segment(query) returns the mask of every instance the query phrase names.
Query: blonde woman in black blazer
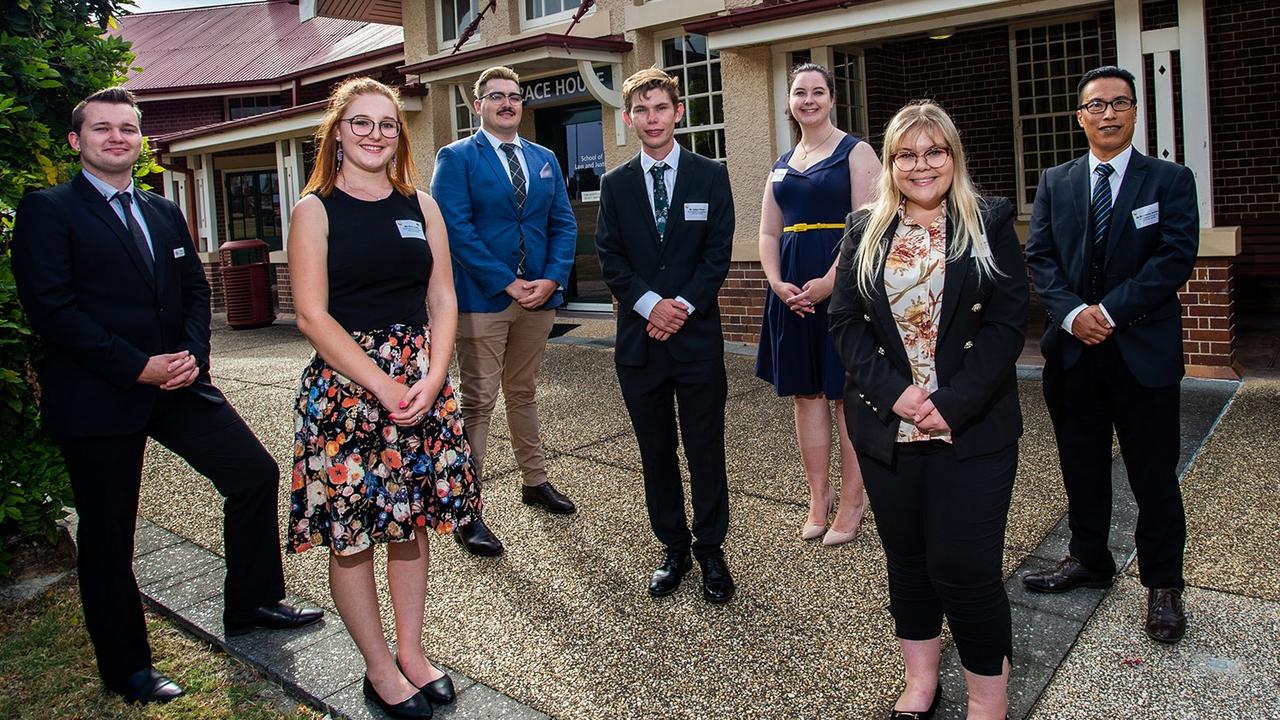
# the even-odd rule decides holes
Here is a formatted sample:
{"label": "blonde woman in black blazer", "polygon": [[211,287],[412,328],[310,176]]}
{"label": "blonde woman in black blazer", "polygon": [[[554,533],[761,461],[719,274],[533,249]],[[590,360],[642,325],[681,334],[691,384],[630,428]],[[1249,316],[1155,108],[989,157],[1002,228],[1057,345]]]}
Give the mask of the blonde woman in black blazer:
{"label": "blonde woman in black blazer", "polygon": [[1003,718],[1007,710],[1007,682],[1011,658],[1010,611],[1001,576],[1001,560],[1022,425],[1014,366],[1024,344],[1028,294],[1021,248],[1012,226],[1013,210],[1007,199],[978,197],[968,176],[958,130],[940,106],[926,100],[905,106],[887,125],[879,199],[848,217],[830,309],[831,326],[847,375],[845,413],[887,559],[891,608],[906,667],[906,686],[890,717],[931,718],[939,703],[938,671],[942,620],[946,616],[957,645],[969,690],[968,718]]}

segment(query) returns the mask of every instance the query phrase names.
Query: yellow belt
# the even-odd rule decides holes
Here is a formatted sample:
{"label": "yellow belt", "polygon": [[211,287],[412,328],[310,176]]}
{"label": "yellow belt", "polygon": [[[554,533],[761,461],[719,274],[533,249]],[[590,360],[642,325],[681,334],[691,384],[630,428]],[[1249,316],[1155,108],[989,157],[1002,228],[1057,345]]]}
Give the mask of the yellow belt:
{"label": "yellow belt", "polygon": [[842,223],[800,223],[792,225],[786,226],[783,229],[784,232],[803,232],[812,230],[831,229],[844,229],[845,225]]}

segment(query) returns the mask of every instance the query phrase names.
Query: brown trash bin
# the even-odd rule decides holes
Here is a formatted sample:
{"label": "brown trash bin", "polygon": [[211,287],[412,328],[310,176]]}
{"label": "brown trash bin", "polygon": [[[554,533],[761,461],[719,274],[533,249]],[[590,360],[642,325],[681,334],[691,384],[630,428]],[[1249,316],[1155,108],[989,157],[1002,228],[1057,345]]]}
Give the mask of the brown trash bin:
{"label": "brown trash bin", "polygon": [[255,239],[227,241],[219,247],[220,269],[227,312],[227,324],[234,329],[249,329],[270,326],[276,318],[271,290],[269,257],[270,247],[265,241]]}

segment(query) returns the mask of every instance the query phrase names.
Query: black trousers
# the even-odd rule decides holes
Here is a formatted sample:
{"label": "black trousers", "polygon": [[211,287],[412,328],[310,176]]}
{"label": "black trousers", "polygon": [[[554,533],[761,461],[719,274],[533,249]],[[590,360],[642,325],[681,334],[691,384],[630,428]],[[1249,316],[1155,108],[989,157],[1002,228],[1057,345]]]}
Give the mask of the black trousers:
{"label": "black trousers", "polygon": [[1078,363],[1068,371],[1047,363],[1043,375],[1043,392],[1054,427],[1068,501],[1071,555],[1091,570],[1112,575],[1117,567],[1108,547],[1112,507],[1112,433],[1113,427],[1139,511],[1135,536],[1142,584],[1149,588],[1182,588],[1186,522],[1176,471],[1180,442],[1180,385],[1151,388],[1142,386],[1127,368],[1113,339],[1096,346],[1086,347]]}
{"label": "black trousers", "polygon": [[891,610],[898,638],[920,642],[940,636],[944,615],[949,623],[963,667],[973,673],[988,676],[1001,675],[1005,658],[1012,660],[1011,611],[1002,580],[1001,564],[1007,519],[1018,458],[1017,444],[995,453],[959,460],[952,446],[942,441],[897,444],[893,461],[889,465],[858,452],[858,459],[886,556]]}
{"label": "black trousers", "polygon": [[[277,510],[278,466],[229,403],[215,404],[186,391],[163,392],[143,433],[62,441],[61,446],[70,476],[79,523],[77,533],[79,582],[86,626],[94,646],[100,675],[109,686],[118,686],[128,675],[152,665],[142,606],[132,564],[144,451],[148,437],[154,438],[211,480],[224,499],[224,542],[226,563],[225,608],[229,613],[283,600],[284,592]],[[188,495],[190,489],[173,487],[174,496]]]}
{"label": "black trousers", "polygon": [[[728,530],[728,486],[725,462],[724,417],[727,394],[727,383],[723,358],[694,362],[676,362],[665,349],[652,342],[647,366],[616,366],[624,400],[636,434],[643,467],[646,504],[653,532],[666,547],[673,550],[690,550],[699,559],[719,553]],[[689,470],[694,519],[691,531],[686,519],[682,482],[676,451],[682,437]]]}

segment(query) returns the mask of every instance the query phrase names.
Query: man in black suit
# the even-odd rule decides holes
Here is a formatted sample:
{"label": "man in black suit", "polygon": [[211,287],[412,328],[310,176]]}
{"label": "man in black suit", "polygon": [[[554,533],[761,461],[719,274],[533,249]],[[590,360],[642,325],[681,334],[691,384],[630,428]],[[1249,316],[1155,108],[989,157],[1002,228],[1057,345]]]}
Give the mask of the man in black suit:
{"label": "man in black suit", "polygon": [[[703,597],[710,603],[730,602],[736,589],[721,548],[728,528],[728,497],[724,437],[724,417],[727,389],[717,294],[728,272],[735,220],[727,172],[721,164],[682,149],[674,140],[674,128],[684,114],[678,80],[653,67],[636,73],[623,83],[624,121],[641,141],[641,154],[603,176],[596,241],[605,281],[619,302],[615,358],[621,390],[636,433],[643,466],[646,502],[653,531],[666,549],[648,587],[655,598],[673,594],[691,565],[690,551],[702,567]],[[677,400],[679,428],[689,468],[694,517],[691,531],[685,517],[682,483],[677,456]]]}
{"label": "man in black suit", "polygon": [[1044,172],[1036,193],[1026,263],[1050,321],[1040,345],[1045,358],[1044,393],[1055,430],[1069,505],[1070,552],[1053,570],[1027,575],[1023,582],[1031,591],[1055,593],[1079,587],[1109,587],[1117,568],[1108,547],[1111,511],[1111,440],[1114,427],[1139,511],[1135,538],[1142,584],[1148,588],[1147,633],[1154,640],[1174,644],[1184,635],[1186,623],[1182,604],[1185,516],[1175,470],[1179,452],[1179,383],[1184,373],[1179,290],[1191,275],[1198,248],[1198,214],[1195,181],[1188,168],[1140,154],[1130,145],[1135,128],[1136,93],[1132,74],[1114,66],[1088,71],[1079,83],[1077,118],[1089,141],[1090,154]]}
{"label": "man in black suit", "polygon": [[43,429],[59,442],[68,469],[78,515],[78,568],[84,615],[104,684],[133,702],[166,702],[180,696],[183,689],[152,667],[142,605],[131,565],[144,450],[148,437],[154,438],[210,478],[226,500],[224,533],[226,565],[224,629],[231,636],[259,627],[291,628],[320,620],[321,612],[285,606],[277,520],[278,466],[209,378],[210,324],[209,287],[182,214],[174,203],[133,186],[132,170],[141,148],[140,111],[128,90],[112,88],[93,94],[74,109],[68,141],[80,154],[82,169],[70,182],[24,196],[17,211],[12,257],[18,291],[32,327],[45,343],[45,356],[39,368]]}

